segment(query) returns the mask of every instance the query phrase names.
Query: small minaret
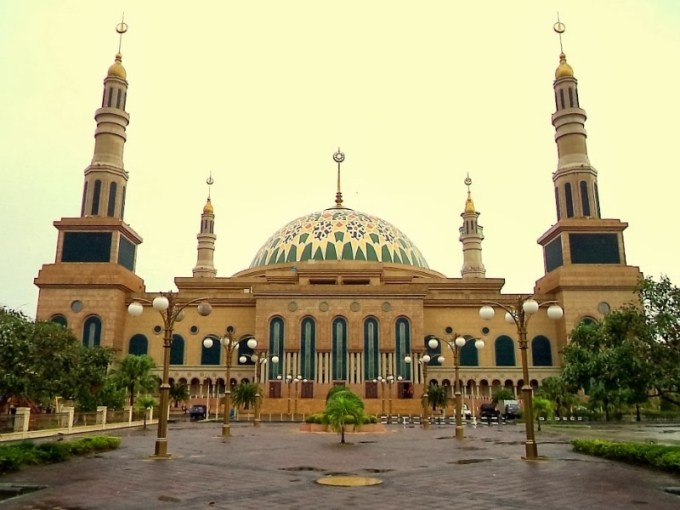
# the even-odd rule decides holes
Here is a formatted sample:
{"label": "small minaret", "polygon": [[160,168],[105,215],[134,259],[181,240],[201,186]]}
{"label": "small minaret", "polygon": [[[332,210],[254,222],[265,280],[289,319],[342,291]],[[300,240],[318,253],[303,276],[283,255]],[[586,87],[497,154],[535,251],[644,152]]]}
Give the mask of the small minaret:
{"label": "small minaret", "polygon": [[126,141],[126,128],[129,122],[129,115],[125,110],[128,86],[126,71],[122,64],[121,46],[122,36],[127,30],[127,25],[123,21],[115,28],[120,35],[118,52],[113,63],[109,68],[103,83],[103,94],[101,107],[95,111],[96,128],[94,154],[91,162],[84,172],[85,178],[81,208],[81,216],[109,217],[123,220],[124,215],[125,196],[128,174],[124,168],[123,159],[124,145]]}
{"label": "small minaret", "polygon": [[554,89],[556,110],[552,117],[552,123],[555,129],[555,140],[558,152],[558,160],[557,169],[553,174],[554,189],[557,214],[557,220],[572,218],[601,218],[597,182],[597,172],[589,161],[586,142],[587,136],[585,127],[586,113],[580,106],[577,83],[572,67],[568,64],[562,46],[562,35],[565,25],[558,21],[553,29],[560,35],[560,62],[555,72]]}
{"label": "small minaret", "polygon": [[464,260],[461,272],[461,276],[466,279],[471,278],[484,278],[486,271],[482,259],[482,253],[483,227],[478,224],[478,218],[480,213],[476,212],[470,189],[472,181],[468,174],[464,182],[468,189],[467,194],[467,198],[464,211],[461,215],[463,219],[463,225],[459,228],[460,234],[459,239],[463,245],[463,256]]}
{"label": "small minaret", "polygon": [[216,235],[214,233],[214,211],[210,195],[210,186],[215,182],[211,175],[206,181],[209,187],[208,197],[201,216],[201,222],[199,234],[197,236],[198,241],[197,256],[197,261],[196,265],[193,269],[193,276],[203,278],[212,278],[216,277],[217,272],[214,266],[214,256]]}

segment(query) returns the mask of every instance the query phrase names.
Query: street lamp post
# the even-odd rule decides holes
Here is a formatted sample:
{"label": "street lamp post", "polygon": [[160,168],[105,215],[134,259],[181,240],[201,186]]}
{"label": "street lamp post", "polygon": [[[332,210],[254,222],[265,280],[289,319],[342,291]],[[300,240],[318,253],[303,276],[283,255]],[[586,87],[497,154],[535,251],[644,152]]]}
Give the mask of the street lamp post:
{"label": "street lamp post", "polygon": [[386,379],[388,386],[388,398],[389,412],[390,418],[392,415],[392,385],[394,384],[395,380],[394,376],[392,375],[387,375]]}
{"label": "street lamp post", "polygon": [[[423,393],[421,397],[421,404],[423,411],[423,429],[428,429],[430,425],[430,418],[429,399],[427,373],[428,366],[432,358],[428,354],[424,354],[419,360],[418,363],[422,365],[423,389]],[[436,348],[437,344],[432,338],[428,344],[431,348]],[[412,357],[408,355],[404,357],[404,362],[410,364],[412,361]],[[443,356],[439,356],[439,361],[443,363]]]}
{"label": "street lamp post", "polygon": [[[293,415],[291,415],[291,422],[293,418],[293,416],[297,414],[298,402],[298,387],[299,383],[303,381],[301,375],[297,375],[293,380],[294,384],[295,384],[294,403],[294,408]],[[304,381],[306,382],[306,378]]]}
{"label": "street lamp post", "polygon": [[[454,388],[456,421],[455,434],[456,439],[464,439],[464,430],[462,422],[462,392],[459,374],[460,360],[460,350],[470,341],[458,333],[454,333],[452,327],[447,327],[445,331],[446,335],[443,340],[435,338],[431,339],[427,344],[433,349],[437,347],[439,343],[448,346],[452,353],[454,362]],[[474,344],[477,350],[481,350],[485,344],[482,339],[476,339]]]}
{"label": "street lamp post", "polygon": [[[222,437],[225,439],[231,436],[230,416],[231,396],[231,371],[233,355],[239,348],[239,341],[234,337],[235,329],[233,326],[228,326],[224,334],[219,341],[223,347],[225,352],[226,376],[225,386],[224,407],[224,413],[222,431]],[[203,340],[203,344],[206,349],[212,348],[213,344],[213,338],[207,337]],[[249,348],[254,349],[257,344],[256,338],[251,338],[246,342]]]}
{"label": "street lamp post", "polygon": [[290,416],[292,422],[291,405],[291,386],[293,382],[293,378],[292,374],[288,374],[286,377],[285,382],[287,386],[287,412]]}
{"label": "street lamp post", "polygon": [[133,316],[140,316],[144,308],[142,303],[150,304],[162,317],[164,326],[163,347],[163,370],[160,388],[159,416],[157,438],[155,443],[154,458],[165,459],[172,457],[167,451],[167,436],[169,405],[169,370],[170,352],[173,339],[174,324],[182,320],[184,316],[184,309],[192,304],[199,303],[196,310],[202,317],[211,314],[212,308],[205,298],[194,299],[183,303],[178,300],[178,294],[171,291],[162,293],[151,301],[141,298],[136,298],[128,307],[128,313]]}
{"label": "street lamp post", "polygon": [[524,297],[520,296],[515,305],[506,305],[496,302],[485,302],[479,312],[481,318],[485,320],[491,320],[495,313],[493,306],[497,306],[505,310],[505,321],[516,325],[519,341],[523,374],[523,384],[522,389],[524,406],[526,433],[525,460],[534,460],[538,458],[537,445],[535,439],[533,417],[533,391],[529,378],[527,348],[527,328],[530,318],[543,306],[548,306],[547,317],[555,321],[563,317],[563,309],[554,301],[538,302],[530,296]]}
{"label": "street lamp post", "polygon": [[384,386],[386,381],[386,379],[381,377],[377,377],[379,378],[373,380],[374,383],[380,383],[381,387],[380,389],[381,401],[381,414],[385,416],[385,390]]}
{"label": "street lamp post", "polygon": [[245,363],[249,357],[254,363],[254,381],[258,386],[258,391],[256,395],[255,406],[255,415],[253,420],[253,424],[256,428],[260,425],[261,419],[261,407],[263,395],[261,392],[265,390],[258,385],[263,381],[264,364],[270,359],[275,364],[279,363],[279,358],[276,354],[269,357],[267,349],[264,349],[249,355],[242,355],[238,358],[241,363]]}

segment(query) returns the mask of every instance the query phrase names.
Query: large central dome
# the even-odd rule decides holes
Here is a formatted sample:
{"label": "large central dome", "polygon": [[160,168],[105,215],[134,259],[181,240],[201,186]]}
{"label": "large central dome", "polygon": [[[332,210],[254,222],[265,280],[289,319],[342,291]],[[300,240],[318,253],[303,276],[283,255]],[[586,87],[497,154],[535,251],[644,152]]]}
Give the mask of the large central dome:
{"label": "large central dome", "polygon": [[346,208],[336,207],[303,216],[291,221],[273,234],[264,244],[253,259],[250,268],[311,260],[352,260],[404,264],[428,269],[427,263],[417,247],[397,228],[383,219]]}

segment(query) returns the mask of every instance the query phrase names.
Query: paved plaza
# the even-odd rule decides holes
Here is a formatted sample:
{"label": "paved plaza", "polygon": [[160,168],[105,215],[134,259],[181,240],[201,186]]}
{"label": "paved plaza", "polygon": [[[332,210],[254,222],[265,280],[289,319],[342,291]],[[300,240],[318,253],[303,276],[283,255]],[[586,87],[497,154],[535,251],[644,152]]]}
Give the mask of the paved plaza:
{"label": "paved plaza", "polygon": [[[232,426],[233,437],[224,442],[218,436],[222,427],[217,423],[180,422],[169,425],[169,451],[174,455],[171,460],[152,460],[156,429],[121,431],[122,443],[118,450],[54,465],[34,467],[0,477],[0,483],[35,484],[46,487],[0,503],[3,509],[176,509],[193,508],[217,509],[464,508],[479,510],[496,509],[673,509],[680,509],[680,497],[665,490],[680,485],[680,477],[574,453],[567,441],[580,431],[602,436],[607,431],[592,431],[586,427],[562,428],[552,427],[537,433],[540,454],[546,459],[532,462],[522,461],[524,425],[467,426],[465,440],[454,440],[452,426],[433,426],[429,430],[392,425],[384,433],[348,434],[349,444],[340,445],[338,434],[299,432],[297,424],[264,423],[259,429],[245,423]],[[315,481],[332,475],[350,475],[379,479],[382,483],[373,486],[339,487],[320,485]]]}

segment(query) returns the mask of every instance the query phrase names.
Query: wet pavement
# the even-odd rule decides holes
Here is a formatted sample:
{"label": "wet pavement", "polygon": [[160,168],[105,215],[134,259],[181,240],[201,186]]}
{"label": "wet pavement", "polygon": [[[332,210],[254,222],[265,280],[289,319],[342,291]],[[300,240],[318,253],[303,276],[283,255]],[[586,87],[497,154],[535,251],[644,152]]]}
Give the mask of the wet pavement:
{"label": "wet pavement", "polygon": [[[433,426],[428,430],[394,425],[382,433],[347,434],[348,444],[340,445],[338,434],[299,432],[297,424],[264,423],[257,429],[248,424],[233,424],[232,437],[223,443],[220,424],[181,422],[170,424],[168,449],[173,455],[172,460],[152,460],[156,429],[119,431],[123,443],[118,450],[54,465],[26,468],[21,471],[0,477],[1,484],[37,484],[45,488],[0,502],[2,509],[175,509],[194,508],[247,509],[272,508],[291,509],[388,508],[559,509],[680,509],[680,495],[671,494],[673,488],[680,488],[680,477],[647,469],[574,453],[568,441],[574,437],[586,437],[680,443],[680,427],[671,425],[651,426],[590,426],[579,424],[546,427],[536,433],[539,453],[545,460],[527,461],[520,459],[524,452],[524,425],[466,426],[466,439],[455,440],[453,426]],[[331,476],[378,479],[378,485],[343,487],[317,484],[317,480]]]}

